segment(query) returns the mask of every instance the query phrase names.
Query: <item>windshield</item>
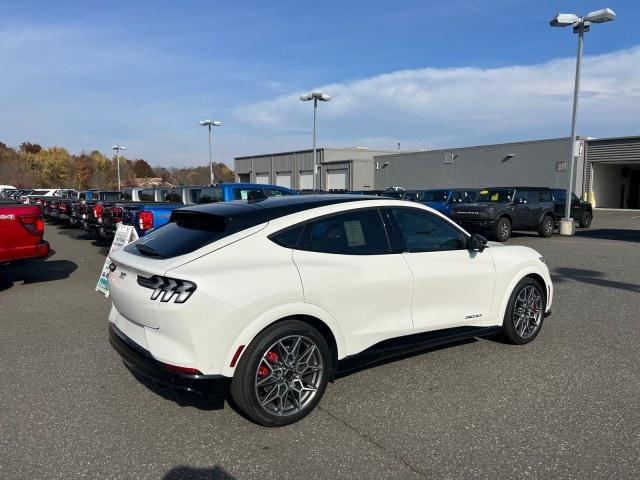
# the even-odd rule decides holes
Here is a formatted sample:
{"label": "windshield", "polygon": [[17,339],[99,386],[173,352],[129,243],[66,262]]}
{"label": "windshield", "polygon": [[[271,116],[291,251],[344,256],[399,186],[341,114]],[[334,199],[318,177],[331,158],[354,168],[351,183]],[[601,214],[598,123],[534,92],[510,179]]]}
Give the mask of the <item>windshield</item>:
{"label": "windshield", "polygon": [[437,202],[442,203],[447,202],[449,195],[449,190],[430,190],[422,193],[421,200],[423,202]]}
{"label": "windshield", "polygon": [[475,202],[484,203],[492,203],[507,202],[511,202],[514,196],[515,191],[512,189],[484,189],[479,192]]}
{"label": "windshield", "polygon": [[51,191],[49,190],[35,190],[31,192],[30,195],[45,195],[49,193]]}

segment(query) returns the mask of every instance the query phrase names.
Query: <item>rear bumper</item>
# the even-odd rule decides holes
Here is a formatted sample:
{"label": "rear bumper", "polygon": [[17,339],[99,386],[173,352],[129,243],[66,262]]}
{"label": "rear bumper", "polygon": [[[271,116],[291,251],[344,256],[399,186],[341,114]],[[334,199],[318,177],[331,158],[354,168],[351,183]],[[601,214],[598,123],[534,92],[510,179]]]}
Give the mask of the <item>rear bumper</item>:
{"label": "rear bumper", "polygon": [[222,375],[192,375],[168,371],[163,367],[162,363],[153,358],[150,353],[131,340],[112,323],[109,323],[109,337],[111,345],[119,354],[130,369],[152,381],[182,393],[194,394],[206,399],[226,398],[230,384],[231,379]]}

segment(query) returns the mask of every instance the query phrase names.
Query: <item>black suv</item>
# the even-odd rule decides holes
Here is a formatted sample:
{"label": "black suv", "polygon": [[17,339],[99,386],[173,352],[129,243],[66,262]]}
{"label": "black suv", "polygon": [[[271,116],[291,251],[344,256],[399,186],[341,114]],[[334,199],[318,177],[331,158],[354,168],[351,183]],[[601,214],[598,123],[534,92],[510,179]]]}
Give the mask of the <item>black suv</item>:
{"label": "black suv", "polygon": [[555,227],[554,204],[551,189],[544,187],[500,187],[496,188],[487,188],[480,190],[474,203],[461,204],[453,207],[451,218],[468,230],[486,233],[499,241],[503,242],[509,239],[512,229],[537,229],[540,236],[547,237],[551,236]]}
{"label": "black suv", "polygon": [[[591,225],[593,217],[593,213],[591,204],[580,199],[572,192],[571,211],[571,216],[578,224],[582,228],[587,228]],[[556,222],[557,222],[562,218],[564,218],[565,211],[566,189],[552,189],[552,191],[554,202],[554,211]]]}

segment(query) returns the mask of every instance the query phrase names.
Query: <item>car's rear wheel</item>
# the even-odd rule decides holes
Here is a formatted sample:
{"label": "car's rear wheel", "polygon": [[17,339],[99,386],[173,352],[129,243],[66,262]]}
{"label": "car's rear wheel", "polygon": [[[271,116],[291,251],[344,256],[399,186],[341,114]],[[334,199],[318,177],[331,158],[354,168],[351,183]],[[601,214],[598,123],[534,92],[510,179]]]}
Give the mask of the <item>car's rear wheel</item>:
{"label": "car's rear wheel", "polygon": [[582,228],[589,228],[592,222],[593,216],[592,218],[592,214],[589,212],[584,212],[579,222],[579,226]]}
{"label": "car's rear wheel", "polygon": [[325,391],[329,374],[332,368],[330,350],[324,337],[314,328],[306,323],[295,320],[285,320],[262,331],[247,348],[238,365],[231,384],[231,395],[237,406],[253,421],[264,426],[277,427],[293,423],[303,418],[315,408]]}
{"label": "car's rear wheel", "polygon": [[526,277],[519,282],[514,289],[510,297],[505,314],[503,322],[503,334],[511,343],[518,344],[525,344],[531,342],[538,334],[542,325],[546,306],[546,301],[543,288],[539,282],[530,277]]}
{"label": "car's rear wheel", "polygon": [[551,215],[545,215],[540,222],[538,229],[538,234],[542,237],[548,237],[552,236],[554,227],[554,220]]}
{"label": "car's rear wheel", "polygon": [[496,223],[494,229],[493,235],[498,241],[503,242],[507,241],[510,237],[512,228],[510,220],[505,217],[501,217]]}

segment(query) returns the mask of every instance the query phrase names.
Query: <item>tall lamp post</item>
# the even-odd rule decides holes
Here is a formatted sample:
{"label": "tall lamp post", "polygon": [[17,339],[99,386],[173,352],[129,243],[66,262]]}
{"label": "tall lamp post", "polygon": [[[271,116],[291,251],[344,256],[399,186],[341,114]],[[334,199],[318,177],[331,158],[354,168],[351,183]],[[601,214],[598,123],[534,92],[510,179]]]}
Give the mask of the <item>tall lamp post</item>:
{"label": "tall lamp post", "polygon": [[210,184],[214,184],[214,179],[212,157],[212,127],[221,126],[223,122],[215,120],[213,121],[211,120],[208,119],[197,122],[202,126],[208,126],[209,149],[210,179]]}
{"label": "tall lamp post", "polygon": [[565,207],[565,216],[560,220],[559,233],[562,235],[574,235],[575,231],[573,220],[571,217],[571,205],[576,158],[579,150],[578,143],[576,140],[576,124],[578,104],[583,46],[583,39],[584,33],[589,31],[591,24],[613,21],[616,17],[615,13],[612,9],[606,8],[600,10],[594,11],[583,17],[573,14],[558,14],[550,21],[550,25],[554,27],[562,27],[573,26],[573,32],[578,34],[578,39],[573,106],[571,129],[571,152],[568,185],[566,190]]}
{"label": "tall lamp post", "polygon": [[313,91],[304,95],[300,96],[300,101],[309,101],[313,100],[314,104],[313,117],[313,189],[315,192],[316,188],[317,163],[316,146],[316,125],[317,107],[318,101],[326,102],[331,100],[330,96],[319,91]]}
{"label": "tall lamp post", "polygon": [[113,149],[111,150],[116,150],[117,164],[117,169],[118,187],[119,192],[121,189],[121,185],[120,166],[119,162],[120,158],[120,150],[125,150],[124,146],[113,145],[111,148]]}

